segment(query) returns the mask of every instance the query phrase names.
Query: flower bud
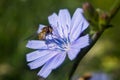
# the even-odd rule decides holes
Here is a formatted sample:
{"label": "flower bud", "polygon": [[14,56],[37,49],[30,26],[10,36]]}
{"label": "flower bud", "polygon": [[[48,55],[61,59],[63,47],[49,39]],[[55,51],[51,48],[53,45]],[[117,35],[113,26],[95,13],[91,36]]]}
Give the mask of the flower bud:
{"label": "flower bud", "polygon": [[100,29],[105,29],[107,27],[108,23],[109,17],[107,13],[104,12],[100,14],[99,17],[99,21]]}
{"label": "flower bud", "polygon": [[96,22],[98,18],[98,14],[94,8],[90,3],[86,2],[87,3],[84,3],[82,7],[84,11],[84,14],[85,16],[88,20],[89,21],[93,24],[95,24],[95,22]]}
{"label": "flower bud", "polygon": [[87,3],[84,3],[82,7],[84,12],[85,13],[83,13],[85,17],[89,22],[91,26],[90,27],[89,32],[90,34],[94,34],[95,32],[99,30],[98,24],[98,20],[99,18],[98,13],[95,9],[90,3],[86,2]]}

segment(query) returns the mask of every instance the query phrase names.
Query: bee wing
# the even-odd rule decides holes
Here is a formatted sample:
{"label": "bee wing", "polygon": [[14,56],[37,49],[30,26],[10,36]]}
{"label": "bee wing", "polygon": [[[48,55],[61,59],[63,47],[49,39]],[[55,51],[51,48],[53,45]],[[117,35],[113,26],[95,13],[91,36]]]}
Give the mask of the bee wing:
{"label": "bee wing", "polygon": [[26,38],[23,40],[28,40],[32,39],[37,38],[38,34],[36,32]]}

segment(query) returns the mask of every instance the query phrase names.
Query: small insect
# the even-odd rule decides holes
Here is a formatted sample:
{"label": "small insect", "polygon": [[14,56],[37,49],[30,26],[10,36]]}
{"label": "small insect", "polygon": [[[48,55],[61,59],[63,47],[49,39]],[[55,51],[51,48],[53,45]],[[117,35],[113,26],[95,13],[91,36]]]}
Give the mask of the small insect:
{"label": "small insect", "polygon": [[48,34],[52,34],[52,27],[50,26],[46,26],[43,28],[42,29],[40,33],[38,33],[38,39],[40,40],[44,40]]}
{"label": "small insect", "polygon": [[50,26],[45,26],[39,31],[41,32],[37,33],[36,32],[31,35],[24,40],[26,40],[36,38],[34,39],[44,40],[45,40],[45,39],[48,34],[52,34],[52,27]]}

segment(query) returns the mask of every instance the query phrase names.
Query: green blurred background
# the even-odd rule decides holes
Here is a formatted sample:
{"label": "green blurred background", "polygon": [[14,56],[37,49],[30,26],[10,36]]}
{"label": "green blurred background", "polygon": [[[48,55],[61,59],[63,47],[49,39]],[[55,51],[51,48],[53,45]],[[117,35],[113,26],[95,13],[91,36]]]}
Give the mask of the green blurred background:
{"label": "green blurred background", "polygon": [[[93,6],[97,8],[101,8],[102,10],[109,11],[115,0],[0,0],[0,80],[37,80],[38,78],[36,75],[39,70],[40,69],[31,71],[27,65],[26,61],[25,56],[30,50],[25,47],[25,46],[27,42],[26,38],[31,35],[37,30],[38,26],[40,23],[48,25],[47,17],[54,12],[58,12],[59,9],[64,8],[68,8],[72,15],[76,8],[81,7],[83,2],[87,1],[93,4]],[[78,76],[82,75],[87,72],[104,72],[112,76],[114,80],[120,80],[120,36],[119,38],[120,32],[120,11],[114,18],[111,22],[115,26],[111,28],[110,28],[104,32],[104,33],[95,45],[84,58],[80,64],[74,76]],[[63,76],[68,72],[70,72],[66,69],[69,68],[69,62],[68,64],[63,70],[55,72],[55,74],[51,74],[48,78],[48,80],[65,80]]]}

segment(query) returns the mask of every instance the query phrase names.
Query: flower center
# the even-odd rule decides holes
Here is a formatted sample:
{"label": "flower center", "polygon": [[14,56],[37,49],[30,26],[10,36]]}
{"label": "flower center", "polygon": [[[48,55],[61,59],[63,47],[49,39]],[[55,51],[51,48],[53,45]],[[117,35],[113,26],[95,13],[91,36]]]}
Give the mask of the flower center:
{"label": "flower center", "polygon": [[65,50],[67,53],[70,49],[70,45],[68,44],[63,44],[63,48],[62,46],[63,50]]}
{"label": "flower center", "polygon": [[68,52],[70,49],[70,44],[68,40],[67,39],[57,38],[50,38],[46,40],[46,44],[47,44],[49,49],[54,50],[60,50]]}

